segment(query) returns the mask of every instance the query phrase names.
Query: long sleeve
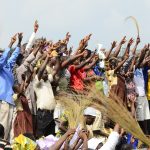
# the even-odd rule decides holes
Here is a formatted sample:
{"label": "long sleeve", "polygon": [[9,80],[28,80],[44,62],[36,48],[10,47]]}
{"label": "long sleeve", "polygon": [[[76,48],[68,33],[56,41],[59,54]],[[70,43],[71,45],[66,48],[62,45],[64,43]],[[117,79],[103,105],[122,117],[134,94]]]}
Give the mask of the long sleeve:
{"label": "long sleeve", "polygon": [[40,52],[38,52],[35,59],[34,59],[31,64],[34,68],[36,65],[36,64],[42,55]]}
{"label": "long sleeve", "polygon": [[10,49],[11,48],[6,48],[1,57],[0,58],[0,68],[4,66],[6,64],[8,56]]}
{"label": "long sleeve", "polygon": [[16,47],[15,51],[13,52],[11,56],[8,60],[6,66],[8,68],[11,70],[12,70],[16,62],[16,60],[20,52],[20,47]]}
{"label": "long sleeve", "polygon": [[29,67],[31,63],[35,58],[34,53],[33,55],[33,51],[25,60],[16,70],[16,73],[17,79],[20,84],[22,83],[22,76],[27,70],[28,72]]}
{"label": "long sleeve", "polygon": [[119,141],[119,134],[117,132],[113,131],[109,136],[107,141],[106,142],[100,149],[101,150],[115,150],[115,147]]}
{"label": "long sleeve", "polygon": [[23,65],[27,67],[30,66],[30,65],[33,61],[35,58],[34,53],[33,55],[33,51],[25,60],[23,63]]}
{"label": "long sleeve", "polygon": [[32,47],[33,43],[35,39],[36,34],[37,33],[33,32],[30,38],[26,47],[25,51],[29,53],[29,52]]}

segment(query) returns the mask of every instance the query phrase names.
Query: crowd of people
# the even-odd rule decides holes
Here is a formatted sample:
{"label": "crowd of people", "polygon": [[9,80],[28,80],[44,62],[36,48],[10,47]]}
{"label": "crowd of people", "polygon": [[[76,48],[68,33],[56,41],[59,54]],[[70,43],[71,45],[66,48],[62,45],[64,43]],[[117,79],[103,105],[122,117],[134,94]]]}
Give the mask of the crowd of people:
{"label": "crowd of people", "polygon": [[[86,91],[86,86],[96,85],[94,86],[107,97],[112,93],[119,97],[122,103],[131,114],[132,117],[136,119],[145,135],[150,135],[150,69],[150,44],[146,45],[139,51],[138,46],[140,42],[140,38],[138,35],[135,41],[131,38],[128,42],[124,36],[119,42],[113,41],[109,50],[98,48],[95,50],[88,49],[88,42],[93,34],[90,34],[83,38],[79,43],[78,49],[74,51],[72,47],[68,48],[68,44],[71,36],[68,32],[65,37],[65,38],[55,43],[44,38],[37,38],[36,35],[39,28],[38,22],[35,21],[34,26],[34,30],[28,42],[29,43],[22,44],[23,33],[18,33],[12,37],[8,46],[5,50],[0,52],[0,149],[5,150],[32,150],[36,149],[47,150],[56,150],[63,149],[70,150],[83,149],[118,150],[125,150],[135,149],[140,145],[140,141],[133,136],[122,129],[117,122],[115,123],[102,114],[101,111],[91,106],[87,107],[84,111],[84,117],[86,124],[90,129],[85,129],[78,127],[75,129],[70,129],[67,120],[67,115],[64,114],[65,110],[56,99],[56,97],[60,92],[64,91],[68,93],[84,94]],[[120,55],[120,51],[124,48],[125,47],[123,55]],[[14,45],[17,40],[18,42],[15,47]],[[104,122],[103,118],[107,118]],[[147,147],[143,143],[141,145]]]}

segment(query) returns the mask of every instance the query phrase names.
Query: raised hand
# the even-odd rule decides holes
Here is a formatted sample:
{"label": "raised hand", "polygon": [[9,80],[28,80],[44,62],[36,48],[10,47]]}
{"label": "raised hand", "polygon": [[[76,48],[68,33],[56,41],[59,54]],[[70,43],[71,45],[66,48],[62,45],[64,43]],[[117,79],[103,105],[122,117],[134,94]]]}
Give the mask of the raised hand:
{"label": "raised hand", "polygon": [[69,56],[70,56],[73,50],[73,46],[71,47],[70,48],[68,52]]}
{"label": "raised hand", "polygon": [[11,38],[11,42],[14,43],[15,43],[17,39],[17,34],[19,33],[17,33]]}
{"label": "raised hand", "polygon": [[21,42],[23,37],[23,33],[18,33],[18,41]]}
{"label": "raised hand", "polygon": [[144,63],[148,63],[150,60],[150,55],[149,57],[145,58],[143,62]]}
{"label": "raised hand", "polygon": [[79,44],[80,49],[82,46],[83,48],[85,44],[84,39],[82,39]]}
{"label": "raised hand", "polygon": [[115,48],[117,45],[116,46],[117,42],[115,41],[113,41],[111,45],[112,45],[112,48]]}
{"label": "raised hand", "polygon": [[145,52],[149,50],[149,43],[147,46],[146,43],[144,47],[141,51],[141,52]]}
{"label": "raised hand", "polygon": [[68,44],[69,40],[71,36],[69,32],[68,31],[64,40],[62,40],[63,43]]}
{"label": "raised hand", "polygon": [[120,43],[121,44],[127,43],[126,42],[126,36],[124,36]]}
{"label": "raised hand", "polygon": [[81,130],[78,135],[79,135],[79,136],[83,141],[86,137],[87,139],[89,134],[88,131],[82,130]]}
{"label": "raised hand", "polygon": [[93,34],[91,34],[87,35],[84,39],[84,42],[87,42],[89,39],[90,41],[90,39],[92,35]]}
{"label": "raised hand", "polygon": [[99,56],[96,54],[94,58],[95,58],[95,62],[97,60],[99,60]]}
{"label": "raised hand", "polygon": [[34,32],[36,33],[39,27],[38,21],[36,20],[34,24]]}
{"label": "raised hand", "polygon": [[140,42],[140,37],[138,36],[136,40],[136,44],[139,44]]}
{"label": "raised hand", "polygon": [[148,44],[146,48],[146,51],[148,51],[150,47],[150,44]]}
{"label": "raised hand", "polygon": [[126,61],[129,57],[129,54],[127,53],[125,56]]}
{"label": "raised hand", "polygon": [[69,136],[75,133],[77,131],[74,129],[68,129],[67,133],[66,131],[67,136]]}
{"label": "raised hand", "polygon": [[131,46],[133,43],[134,42],[133,38],[131,38],[128,43],[128,46]]}
{"label": "raised hand", "polygon": [[69,32],[67,32],[66,37],[66,39],[70,40],[69,39],[71,36]]}

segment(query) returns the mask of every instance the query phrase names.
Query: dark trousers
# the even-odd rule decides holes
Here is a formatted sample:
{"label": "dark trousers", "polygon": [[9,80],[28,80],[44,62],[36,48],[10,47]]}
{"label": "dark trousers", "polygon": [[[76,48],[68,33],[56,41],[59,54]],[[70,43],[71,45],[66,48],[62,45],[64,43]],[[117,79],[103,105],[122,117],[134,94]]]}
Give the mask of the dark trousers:
{"label": "dark trousers", "polygon": [[36,137],[39,138],[43,136],[44,136],[51,135],[49,134],[55,135],[55,122],[53,118],[53,115],[54,111],[44,110],[38,109],[37,111],[36,122],[37,126],[36,133]]}

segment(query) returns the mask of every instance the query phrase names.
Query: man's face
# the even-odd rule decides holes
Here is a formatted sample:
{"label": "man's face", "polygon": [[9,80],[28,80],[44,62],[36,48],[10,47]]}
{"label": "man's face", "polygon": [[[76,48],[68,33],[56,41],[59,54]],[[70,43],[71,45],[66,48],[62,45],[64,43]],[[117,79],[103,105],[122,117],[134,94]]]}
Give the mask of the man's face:
{"label": "man's face", "polygon": [[42,77],[43,80],[46,81],[48,80],[48,75],[47,70],[44,70]]}
{"label": "man's face", "polygon": [[57,61],[56,57],[52,57],[54,58],[51,58],[50,63],[50,65],[55,65],[56,63],[56,59]]}
{"label": "man's face", "polygon": [[115,60],[111,60],[113,61],[109,62],[109,65],[111,69],[115,69],[116,65],[117,67],[117,62]]}
{"label": "man's face", "polygon": [[88,125],[92,125],[94,123],[95,119],[95,117],[93,117],[95,116],[85,115],[86,124]]}
{"label": "man's face", "polygon": [[79,65],[80,64],[80,60],[78,58],[76,61],[75,60],[73,64],[75,65]]}
{"label": "man's face", "polygon": [[62,46],[61,47],[61,52],[64,53],[67,51],[67,47],[68,46],[64,45]]}

